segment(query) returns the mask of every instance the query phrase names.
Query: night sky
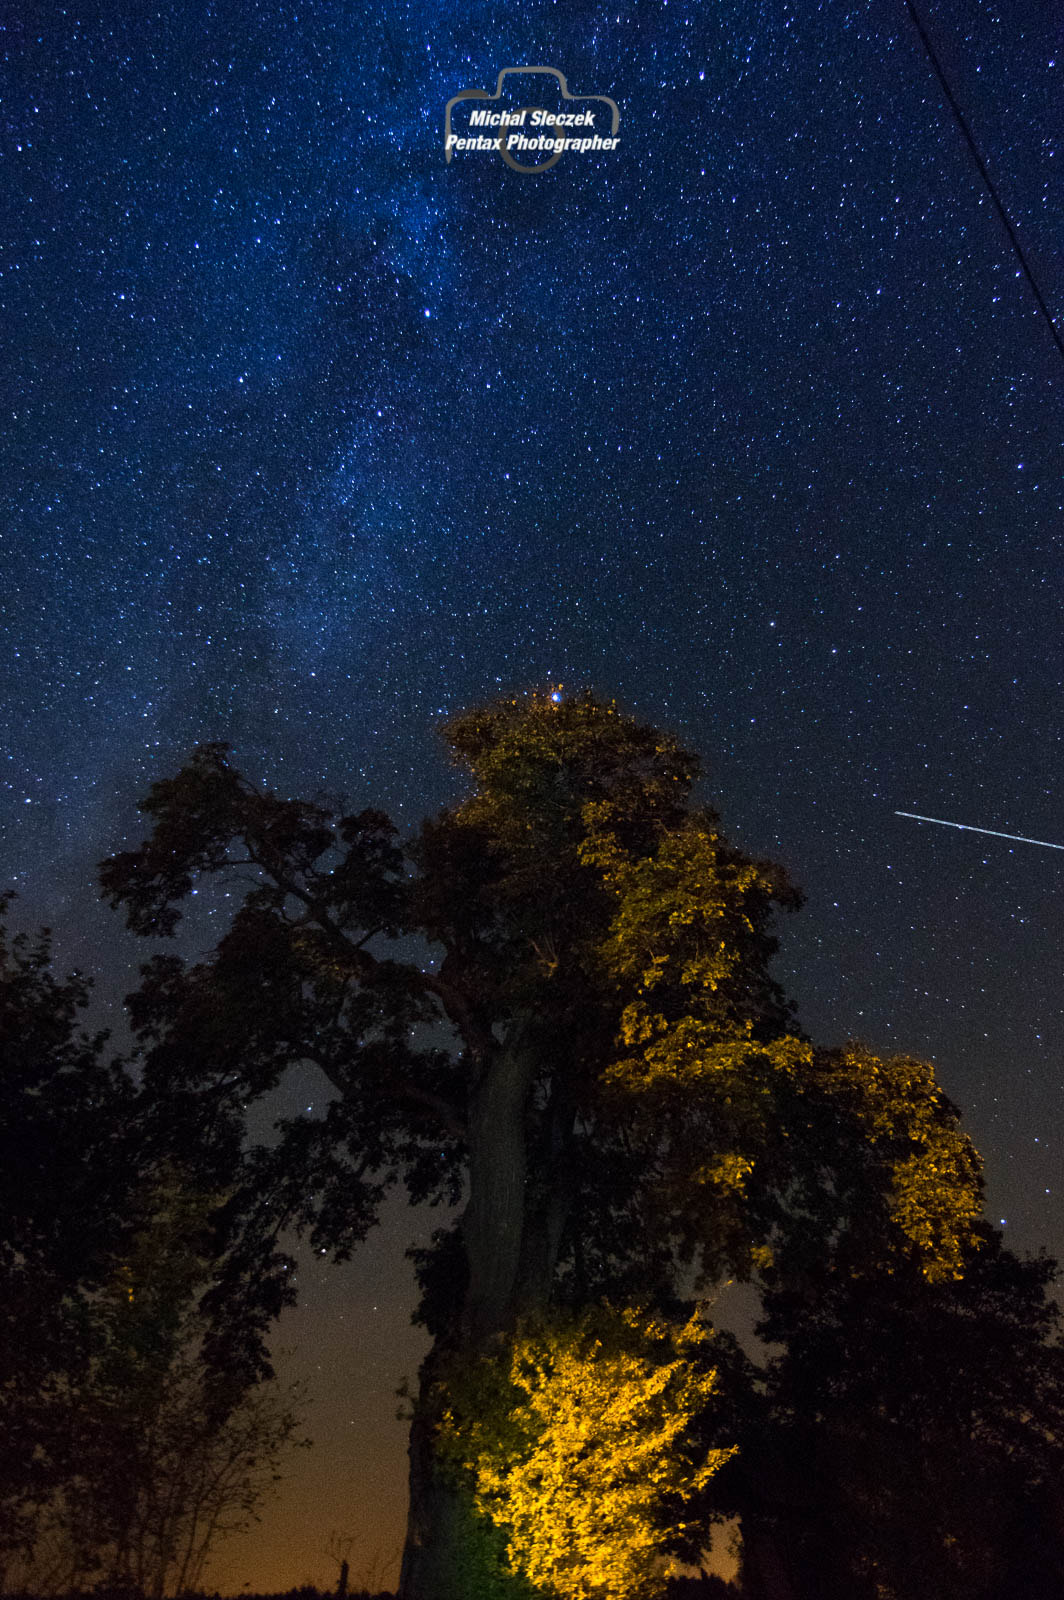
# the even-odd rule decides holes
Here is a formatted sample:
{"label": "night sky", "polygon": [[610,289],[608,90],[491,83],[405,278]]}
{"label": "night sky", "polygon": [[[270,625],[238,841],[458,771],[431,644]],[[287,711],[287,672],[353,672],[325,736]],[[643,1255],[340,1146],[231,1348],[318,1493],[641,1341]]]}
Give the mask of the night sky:
{"label": "night sky", "polygon": [[[112,1020],[146,953],[94,899],[94,862],[144,833],[133,802],[202,739],[229,739],[247,775],[295,795],[344,790],[355,806],[382,804],[406,827],[459,791],[433,739],[441,715],[515,687],[588,684],[672,729],[706,758],[706,791],[739,844],[785,862],[809,900],[785,926],[780,968],[814,1037],[931,1054],[987,1160],[989,1211],[1016,1247],[1064,1250],[1061,921],[1064,856],[897,818],[897,808],[1061,842],[1064,367],[900,0],[408,5],[232,0],[162,9],[115,3],[14,6],[5,30],[0,305],[2,705],[0,819],[21,921],[55,926],[63,960],[98,970],[100,1007]],[[432,1224],[396,1211],[351,1269],[304,1265],[305,1306],[283,1325],[284,1368],[312,1378],[317,1441],[266,1526],[215,1566],[221,1585],[336,1581],[322,1550],[331,1529],[356,1536],[352,1577],[395,1554],[401,1536],[404,1440],[391,1391],[419,1358],[403,1244]],[[923,0],[925,19],[1051,308],[1064,319],[1064,35],[1049,0]],[[621,108],[617,151],[566,155],[539,176],[511,172],[495,154],[442,153],[446,100],[522,63],[559,67],[575,94],[611,95]],[[526,79],[503,103],[560,106],[555,89]],[[288,1098],[311,1105],[322,1086],[297,1075]]]}

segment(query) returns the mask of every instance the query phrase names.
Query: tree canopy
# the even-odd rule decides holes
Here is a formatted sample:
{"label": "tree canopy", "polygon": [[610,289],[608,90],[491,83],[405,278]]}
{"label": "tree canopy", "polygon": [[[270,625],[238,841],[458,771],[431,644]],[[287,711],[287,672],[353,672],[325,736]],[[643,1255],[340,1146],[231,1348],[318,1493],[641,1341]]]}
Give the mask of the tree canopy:
{"label": "tree canopy", "polygon": [[[0,1276],[0,1412],[5,1442],[0,1454],[0,1568],[6,1553],[23,1545],[37,1506],[70,1468],[70,1443],[64,1400],[65,1387],[85,1370],[91,1347],[89,1314],[92,1297],[107,1280],[137,1223],[135,1193],[138,1176],[130,1127],[135,1088],[119,1061],[108,1055],[105,1034],[89,1034],[83,1024],[90,986],[82,976],[60,979],[52,973],[50,936],[11,935],[0,917]],[[8,910],[9,896],[0,899],[0,915]]]}
{"label": "tree canopy", "polygon": [[138,1194],[142,1219],[111,1275],[86,1306],[88,1359],[62,1384],[59,1421],[70,1451],[64,1470],[34,1508],[21,1557],[8,1563],[7,1583],[38,1594],[67,1593],[96,1586],[109,1594],[152,1597],[185,1593],[196,1587],[209,1556],[223,1538],[257,1520],[261,1503],[279,1479],[279,1462],[299,1426],[298,1394],[247,1380],[246,1373],[221,1370],[204,1353],[212,1323],[201,1302],[215,1271],[212,1218],[217,1198],[198,1192],[182,1173],[158,1172],[151,1188]]}
{"label": "tree canopy", "polygon": [[[695,798],[698,761],[675,740],[593,695],[527,694],[454,717],[443,733],[469,784],[467,796],[403,840],[383,813],[282,798],[243,777],[222,745],[202,746],[177,775],[154,784],[142,807],[153,828],[144,844],[103,864],[103,889],[137,933],[172,936],[196,893],[216,911],[232,908],[225,931],[205,961],[156,953],[131,1004],[149,1093],[173,1139],[204,1150],[295,1063],[315,1063],[331,1085],[326,1114],[285,1121],[273,1146],[243,1153],[235,1176],[220,1305],[252,1277],[264,1288],[244,1329],[260,1336],[286,1291],[275,1239],[290,1222],[309,1229],[315,1246],[343,1258],[369,1230],[386,1187],[401,1179],[413,1201],[460,1206],[458,1219],[421,1258],[422,1318],[434,1336],[411,1429],[411,1514],[401,1587],[404,1600],[457,1600],[469,1494],[447,1466],[448,1393],[482,1364],[509,1360],[529,1333],[585,1314],[688,1321],[690,1297],[726,1276],[751,1277],[783,1296],[826,1275],[833,1286],[905,1281],[929,1294],[961,1281],[980,1242],[981,1176],[978,1157],[927,1063],[811,1044],[771,973],[776,915],[801,903],[783,871],[730,845],[715,813]],[[547,1557],[522,1545],[517,1511],[508,1522],[512,1556],[546,1593],[590,1593],[549,1578]],[[664,1486],[654,1513],[663,1554],[670,1550],[669,1498],[676,1486]],[[719,1442],[690,1457],[692,1498]],[[498,1497],[481,1449],[470,1452],[484,1488]]]}
{"label": "tree canopy", "polygon": [[234,1271],[235,1239],[229,1195],[204,1189],[198,1177],[239,1150],[239,1127],[216,1124],[195,1165],[176,1166],[165,1158],[166,1135],[124,1061],[108,1053],[107,1036],[84,1028],[91,986],[82,976],[57,977],[48,934],[10,935],[0,914],[0,1438],[0,1584],[53,1593],[96,1580],[157,1594],[192,1577],[227,1522],[250,1516],[296,1423],[290,1404],[256,1387],[266,1368],[256,1343],[270,1312],[251,1276]]}

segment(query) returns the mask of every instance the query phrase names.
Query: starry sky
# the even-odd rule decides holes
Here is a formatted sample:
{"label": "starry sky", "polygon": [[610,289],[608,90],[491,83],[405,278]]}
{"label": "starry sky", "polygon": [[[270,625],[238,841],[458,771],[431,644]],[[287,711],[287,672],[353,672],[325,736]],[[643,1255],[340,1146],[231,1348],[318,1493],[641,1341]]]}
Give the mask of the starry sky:
{"label": "starry sky", "polygon": [[[705,756],[705,791],[740,844],[785,862],[809,900],[787,925],[779,966],[813,1035],[932,1055],[986,1157],[990,1214],[1017,1247],[1063,1250],[1061,855],[901,819],[897,808],[1064,842],[1060,800],[1064,367],[900,0],[655,0],[365,5],[364,0],[178,0],[172,5],[15,6],[2,30],[0,826],[23,921],[54,925],[63,959],[99,972],[99,1007],[113,1019],[144,954],[94,900],[94,862],[142,834],[134,800],[203,738],[230,740],[246,773],[293,795],[341,789],[357,804],[383,804],[405,828],[458,792],[431,731],[441,715],[513,687],[589,684],[671,728]],[[267,1526],[216,1565],[222,1586],[336,1580],[322,1551],[330,1530],[354,1536],[353,1574],[391,1582],[402,1523],[403,1439],[391,1391],[420,1358],[402,1246],[432,1225],[397,1209],[350,1269],[304,1265],[304,1304],[282,1327],[283,1369],[311,1377],[317,1448],[300,1459]],[[926,23],[1051,308],[1064,318],[1064,36],[1049,0],[922,0]],[[523,176],[491,154],[442,155],[445,102],[521,63],[557,66],[574,93],[611,95],[620,106],[620,147]],[[503,101],[561,106],[542,80]],[[296,1075],[293,1104],[321,1091]]]}

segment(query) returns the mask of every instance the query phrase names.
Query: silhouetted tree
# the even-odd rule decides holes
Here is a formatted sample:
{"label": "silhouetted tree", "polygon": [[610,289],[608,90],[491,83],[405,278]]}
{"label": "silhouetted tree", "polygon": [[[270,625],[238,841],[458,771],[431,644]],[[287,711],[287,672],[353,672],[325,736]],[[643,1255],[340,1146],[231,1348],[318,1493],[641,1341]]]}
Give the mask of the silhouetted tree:
{"label": "silhouetted tree", "polygon": [[52,973],[49,934],[10,936],[1,919],[12,897],[0,897],[0,1435],[0,1570],[31,1539],[36,1511],[73,1467],[67,1403],[69,1388],[85,1373],[91,1354],[91,1300],[112,1273],[137,1223],[139,1174],[131,1126],[136,1090],[119,1062],[106,1054],[106,1034],[87,1034],[82,1024],[90,986],[78,975],[62,979]]}
{"label": "silhouetted tree", "polygon": [[803,1600],[1002,1600],[1021,1595],[1037,1600],[1064,1593],[1064,1547],[1059,1530],[1059,1486],[1064,1468],[1064,1357],[1059,1306],[1047,1292],[1056,1268],[1046,1257],[1024,1262],[1003,1247],[999,1233],[984,1225],[967,1254],[962,1277],[936,1283],[901,1267],[890,1273],[835,1270],[828,1256],[798,1275],[779,1272],[765,1299],[764,1336],[783,1348],[768,1368],[763,1407],[752,1415],[732,1472],[748,1555],[744,1593],[754,1600],[785,1591]]}
{"label": "silhouetted tree", "polygon": [[348,1593],[349,1575],[350,1571],[349,1560],[354,1541],[353,1536],[341,1536],[335,1529],[329,1536],[325,1552],[328,1557],[337,1564],[339,1571],[337,1586],[335,1592],[339,1600],[344,1600]]}
{"label": "silhouetted tree", "polygon": [[257,1520],[260,1503],[278,1478],[278,1462],[298,1429],[298,1397],[215,1369],[204,1356],[209,1324],[199,1304],[212,1275],[211,1198],[196,1193],[171,1172],[156,1177],[147,1214],[107,1284],[94,1296],[88,1311],[89,1360],[64,1392],[63,1422],[71,1447],[68,1469],[34,1519],[32,1551],[14,1573],[25,1587],[39,1593],[103,1586],[107,1593],[157,1597],[194,1589],[213,1548],[225,1537]]}
{"label": "silhouetted tree", "polygon": [[[69,1586],[90,1574],[156,1591],[175,1572],[193,1573],[208,1525],[240,1504],[248,1513],[292,1425],[291,1406],[251,1389],[263,1371],[258,1335],[271,1318],[278,1290],[256,1282],[246,1229],[241,1229],[239,1261],[226,1201],[197,1189],[197,1171],[168,1168],[133,1079],[120,1060],[108,1055],[106,1033],[89,1034],[83,1025],[91,987],[84,977],[54,975],[49,936],[8,935],[0,914],[0,1468],[0,1584],[32,1576],[37,1587]],[[212,1118],[211,1133],[196,1151],[196,1169],[216,1175],[236,1158],[242,1131],[239,1119]]]}
{"label": "silhouetted tree", "polygon": [[[886,1273],[907,1265],[933,1283],[961,1272],[980,1207],[979,1164],[930,1068],[855,1051],[817,1054],[795,1029],[790,1007],[769,974],[775,909],[798,904],[783,872],[728,845],[715,814],[691,801],[697,761],[673,739],[590,696],[527,695],[452,719],[444,735],[471,778],[470,794],[401,846],[386,816],[282,799],[241,777],[222,746],[202,747],[178,775],[155,784],[142,807],[154,826],[148,841],[103,865],[103,889],[139,934],[172,935],[193,892],[233,914],[211,957],[191,967],[170,954],[150,960],[131,1008],[145,1051],[145,1080],[165,1125],[198,1136],[274,1088],[290,1065],[314,1062],[327,1077],[333,1097],[324,1116],[288,1119],[275,1146],[246,1154],[231,1214],[233,1289],[290,1220],[311,1227],[314,1244],[342,1258],[368,1231],[385,1188],[400,1175],[413,1201],[465,1201],[458,1224],[421,1256],[422,1317],[434,1337],[411,1427],[411,1517],[400,1588],[405,1600],[468,1600],[469,1499],[440,1455],[448,1393],[463,1368],[499,1354],[528,1320],[597,1305],[656,1308],[685,1323],[680,1284],[767,1271],[778,1254],[832,1248],[840,1193],[861,1194],[846,1241]],[[697,1554],[698,1527],[673,1521],[662,1553]]]}

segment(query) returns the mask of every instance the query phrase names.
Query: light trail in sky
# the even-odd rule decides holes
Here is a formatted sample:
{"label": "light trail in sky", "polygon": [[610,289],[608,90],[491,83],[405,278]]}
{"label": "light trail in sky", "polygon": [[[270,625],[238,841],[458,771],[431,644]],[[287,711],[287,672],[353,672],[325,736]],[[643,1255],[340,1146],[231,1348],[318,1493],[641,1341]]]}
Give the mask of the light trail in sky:
{"label": "light trail in sky", "polygon": [[1040,847],[1064,850],[1064,844],[1050,842],[989,829],[929,817],[897,810],[895,815],[911,819],[992,836],[1018,842],[1029,843]]}

